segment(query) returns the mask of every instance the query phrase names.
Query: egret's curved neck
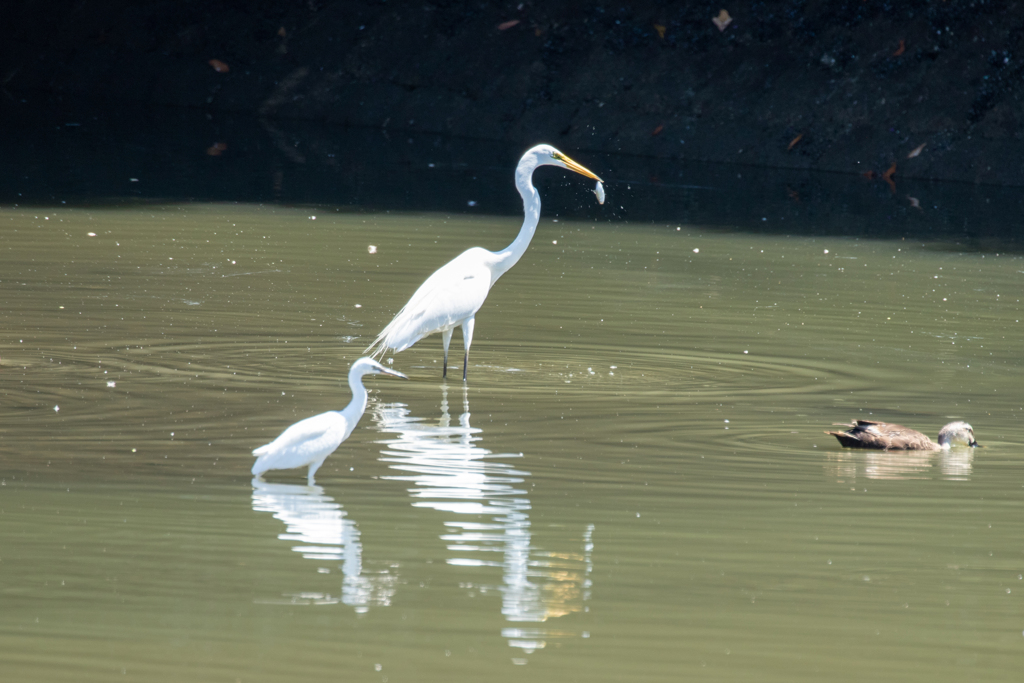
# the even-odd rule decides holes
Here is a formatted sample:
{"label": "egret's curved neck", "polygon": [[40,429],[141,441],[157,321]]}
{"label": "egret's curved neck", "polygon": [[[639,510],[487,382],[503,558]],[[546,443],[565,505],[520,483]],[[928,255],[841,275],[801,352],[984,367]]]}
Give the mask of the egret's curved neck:
{"label": "egret's curved neck", "polygon": [[362,382],[362,374],[353,369],[349,372],[348,380],[353,396],[350,402],[343,411],[347,416],[354,412],[357,416],[362,414],[365,410],[368,398],[368,393]]}
{"label": "egret's curved neck", "polygon": [[524,207],[524,222],[517,237],[507,248],[496,254],[497,259],[494,268],[494,281],[518,262],[527,249],[533,237],[539,222],[541,203],[539,194],[532,182],[532,175],[538,164],[536,158],[531,154],[521,160],[516,170],[515,179],[517,188],[523,199]]}

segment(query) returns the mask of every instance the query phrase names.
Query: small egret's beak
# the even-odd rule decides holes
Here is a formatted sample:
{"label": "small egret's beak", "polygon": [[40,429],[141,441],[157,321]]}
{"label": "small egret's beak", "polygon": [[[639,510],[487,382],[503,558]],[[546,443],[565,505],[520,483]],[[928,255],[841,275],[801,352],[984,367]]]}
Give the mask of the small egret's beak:
{"label": "small egret's beak", "polygon": [[406,375],[401,372],[382,367],[382,371],[386,374],[395,376],[404,379],[409,379]]}
{"label": "small egret's beak", "polygon": [[595,180],[603,182],[599,177],[588,169],[564,155],[561,155],[560,159],[568,169]]}
{"label": "small egret's beak", "polygon": [[979,445],[976,441],[972,441],[969,443],[969,447],[976,447],[978,448],[983,447],[980,443]]}

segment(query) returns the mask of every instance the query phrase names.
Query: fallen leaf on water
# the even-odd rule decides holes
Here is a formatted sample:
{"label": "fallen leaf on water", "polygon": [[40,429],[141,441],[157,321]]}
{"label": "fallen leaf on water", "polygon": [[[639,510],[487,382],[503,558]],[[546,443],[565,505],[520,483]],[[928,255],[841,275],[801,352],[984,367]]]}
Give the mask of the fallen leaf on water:
{"label": "fallen leaf on water", "polygon": [[663,130],[664,129],[664,125],[658,125],[652,132],[652,136],[656,136],[660,134]]}
{"label": "fallen leaf on water", "polygon": [[653,27],[658,35],[659,39],[664,39],[665,34],[666,30],[666,26],[657,24],[654,24]]}
{"label": "fallen leaf on water", "polygon": [[909,200],[911,208],[916,208],[923,211],[921,208],[918,198],[907,195],[907,199]]}
{"label": "fallen leaf on water", "polygon": [[517,25],[521,22],[517,19],[515,20],[511,20],[500,23],[496,28],[500,31],[504,31]]}
{"label": "fallen leaf on water", "polygon": [[906,50],[905,41],[901,39],[899,42],[899,46],[896,51],[892,52],[892,56],[897,57],[902,55]]}
{"label": "fallen leaf on water", "polygon": [[792,149],[796,145],[797,145],[802,138],[804,133],[800,133],[791,140],[787,147],[787,151]]}
{"label": "fallen leaf on water", "polygon": [[908,159],[913,158],[919,156],[925,147],[927,143],[923,143],[909,152],[907,156]]}
{"label": "fallen leaf on water", "polygon": [[281,37],[286,37],[287,33],[285,27],[281,26],[276,34]]}
{"label": "fallen leaf on water", "polygon": [[229,66],[224,62],[217,59],[212,59],[207,62],[209,63],[217,73],[226,73],[230,71]]}
{"label": "fallen leaf on water", "polygon": [[787,186],[787,194],[790,198],[796,202],[800,202],[800,196],[798,191],[791,188]]}
{"label": "fallen leaf on water", "polygon": [[217,142],[212,145],[206,149],[206,154],[212,156],[220,156],[227,148],[227,144],[222,142]]}
{"label": "fallen leaf on water", "polygon": [[875,171],[871,170],[867,171],[860,174],[864,177],[869,180],[873,180],[876,176],[876,175]]}
{"label": "fallen leaf on water", "polygon": [[715,17],[712,20],[720,32],[723,32],[732,21],[732,19],[728,11],[724,9],[721,9],[719,14]]}
{"label": "fallen leaf on water", "polygon": [[895,192],[896,188],[895,184],[892,178],[895,173],[897,165],[896,165],[895,161],[888,170],[882,174],[882,178],[889,186],[891,191]]}

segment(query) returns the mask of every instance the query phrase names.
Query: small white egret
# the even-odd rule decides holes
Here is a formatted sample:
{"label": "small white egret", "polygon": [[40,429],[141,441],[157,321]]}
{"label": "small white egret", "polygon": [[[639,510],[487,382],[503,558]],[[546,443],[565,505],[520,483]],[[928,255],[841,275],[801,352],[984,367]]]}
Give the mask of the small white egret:
{"label": "small white egret", "polygon": [[325,460],[351,433],[365,410],[367,403],[367,392],[362,383],[363,374],[382,373],[407,378],[403,373],[386,368],[371,358],[363,357],[353,363],[348,374],[348,382],[354,396],[345,410],[326,412],[300,421],[290,426],[272,442],[254,450],[252,454],[258,458],[252,468],[252,474],[259,478],[268,470],[294,468],[308,466],[307,484],[313,486],[315,473]]}
{"label": "small white egret", "polygon": [[835,436],[843,447],[885,450],[949,450],[952,446],[963,447],[978,447],[971,424],[960,421],[949,423],[940,430],[937,443],[933,442],[924,434],[897,424],[864,420],[857,420],[853,423],[836,425],[850,427],[846,432],[829,431],[825,433]]}
{"label": "small white egret", "polygon": [[483,304],[493,284],[520,259],[528,247],[539,222],[541,204],[540,195],[532,183],[533,170],[542,165],[558,166],[573,171],[600,182],[600,178],[553,147],[542,144],[529,149],[520,160],[515,173],[516,186],[523,199],[525,218],[517,238],[505,249],[499,252],[492,252],[479,247],[470,248],[433,273],[417,290],[408,302],[365,351],[373,355],[384,354],[389,348],[397,353],[406,349],[430,334],[441,331],[444,351],[443,377],[446,376],[449,345],[455,328],[462,326],[464,346],[463,380],[466,380],[469,353],[475,324],[475,315]]}

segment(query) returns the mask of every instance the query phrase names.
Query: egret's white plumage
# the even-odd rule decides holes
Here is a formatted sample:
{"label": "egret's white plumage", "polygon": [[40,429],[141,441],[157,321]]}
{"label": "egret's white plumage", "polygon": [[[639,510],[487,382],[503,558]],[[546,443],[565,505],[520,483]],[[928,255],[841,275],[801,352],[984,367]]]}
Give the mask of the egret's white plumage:
{"label": "egret's white plumage", "polygon": [[466,379],[469,349],[472,341],[476,313],[483,304],[492,285],[519,260],[528,247],[538,225],[541,205],[539,194],[532,182],[533,170],[542,165],[559,166],[599,181],[599,177],[549,145],[538,145],[527,151],[520,160],[515,173],[516,186],[523,199],[525,218],[517,238],[505,250],[494,252],[478,247],[469,249],[433,273],[417,290],[409,301],[365,351],[374,355],[383,354],[389,349],[397,353],[408,348],[424,337],[441,331],[444,350],[443,376],[446,376],[448,349],[455,327],[462,327],[465,350],[462,380]]}
{"label": "egret's white plumage", "polygon": [[315,473],[325,460],[351,433],[365,410],[367,402],[367,392],[362,383],[363,374],[383,373],[406,378],[402,373],[386,368],[371,358],[363,357],[353,363],[348,374],[348,382],[354,397],[343,411],[329,411],[300,421],[290,426],[272,442],[254,450],[252,454],[258,458],[252,468],[252,474],[259,478],[268,470],[294,468],[308,466],[307,480],[309,485],[313,486]]}

